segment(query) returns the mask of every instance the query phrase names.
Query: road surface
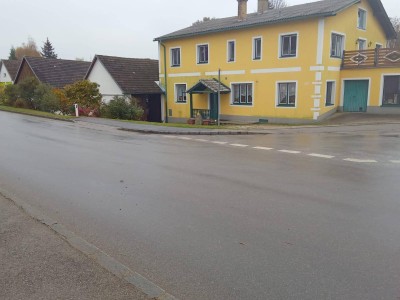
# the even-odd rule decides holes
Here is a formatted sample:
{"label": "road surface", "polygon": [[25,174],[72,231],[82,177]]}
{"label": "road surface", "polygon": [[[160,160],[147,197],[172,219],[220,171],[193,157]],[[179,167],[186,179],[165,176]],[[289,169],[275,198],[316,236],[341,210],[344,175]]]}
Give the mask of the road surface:
{"label": "road surface", "polygon": [[328,132],[309,132],[305,129],[260,136],[179,136],[143,135],[118,131],[114,128],[95,124],[62,122],[0,112],[0,188],[14,194],[50,216],[129,267],[151,280],[179,299],[400,299],[400,125],[377,125],[367,128],[353,127],[351,132],[339,127]]}

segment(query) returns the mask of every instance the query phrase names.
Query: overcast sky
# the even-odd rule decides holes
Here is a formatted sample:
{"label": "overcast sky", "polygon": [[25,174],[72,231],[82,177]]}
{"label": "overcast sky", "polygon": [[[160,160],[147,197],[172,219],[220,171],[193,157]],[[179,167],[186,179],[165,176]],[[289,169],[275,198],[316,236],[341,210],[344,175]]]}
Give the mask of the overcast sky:
{"label": "overcast sky", "polygon": [[[156,37],[190,26],[193,22],[206,16],[213,17],[225,17],[237,15],[237,0],[231,0],[110,0],[0,0],[0,33],[0,58],[8,58],[11,45],[18,47],[30,37],[34,39],[40,49],[47,36],[52,43],[59,58],[68,59],[83,58],[90,61],[95,54],[129,57],[157,58],[157,44],[152,40]],[[399,0],[382,0],[389,17],[400,16]],[[257,0],[248,0],[248,12],[256,12]],[[310,0],[287,0],[288,6],[312,1]]]}

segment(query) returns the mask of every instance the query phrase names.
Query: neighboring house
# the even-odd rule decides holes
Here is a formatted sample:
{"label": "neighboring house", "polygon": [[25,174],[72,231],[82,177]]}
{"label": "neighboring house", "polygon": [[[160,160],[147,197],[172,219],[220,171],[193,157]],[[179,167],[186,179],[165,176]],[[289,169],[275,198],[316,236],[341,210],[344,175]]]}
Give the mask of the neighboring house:
{"label": "neighboring house", "polygon": [[18,70],[16,75],[14,84],[17,84],[28,77],[35,77],[42,83],[48,84],[55,88],[64,88],[65,86],[84,79],[86,73],[90,66],[90,62],[71,60],[57,59],[53,59],[37,57],[24,57]]}
{"label": "neighboring house", "polygon": [[17,72],[19,67],[21,63],[21,60],[1,60],[0,63],[0,83],[13,83]]}
{"label": "neighboring house", "polygon": [[145,109],[145,120],[156,122],[161,122],[161,95],[163,92],[158,84],[159,73],[157,60],[148,59],[126,58],[100,55],[96,55],[85,77],[87,79],[100,85],[99,89],[103,97],[103,101],[107,103],[115,96],[130,96],[140,100]]}
{"label": "neighboring house", "polygon": [[[320,120],[329,116],[338,110],[400,113],[400,49],[384,49],[387,40],[394,38],[396,34],[380,0],[328,0],[292,6],[280,9],[268,10],[267,0],[258,0],[258,13],[247,14],[247,0],[238,0],[238,16],[211,20],[156,38],[159,43],[160,63],[160,81],[166,90],[167,108],[163,117],[173,121],[183,121],[200,113],[207,118],[251,122],[255,121],[282,122]],[[237,1],[231,0],[232,5]]]}

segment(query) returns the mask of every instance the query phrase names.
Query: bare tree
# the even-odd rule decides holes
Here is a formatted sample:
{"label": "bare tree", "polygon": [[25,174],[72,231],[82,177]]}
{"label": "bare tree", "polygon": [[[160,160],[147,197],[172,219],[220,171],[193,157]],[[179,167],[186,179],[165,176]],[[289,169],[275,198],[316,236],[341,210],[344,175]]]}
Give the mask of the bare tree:
{"label": "bare tree", "polygon": [[388,41],[388,47],[391,48],[400,48],[400,18],[398,17],[393,17],[395,18],[391,18],[391,21],[395,30],[397,34],[397,38],[392,40]]}
{"label": "bare tree", "polygon": [[29,37],[27,43],[23,43],[21,46],[16,48],[15,51],[15,55],[17,59],[22,59],[24,56],[41,57],[41,55],[37,48],[37,46],[34,40],[30,37]]}
{"label": "bare tree", "polygon": [[212,17],[213,18],[209,17],[203,17],[203,18],[202,20],[198,20],[191,25],[197,25],[202,23],[207,22],[211,20],[213,20],[216,18]]}
{"label": "bare tree", "polygon": [[269,0],[269,8],[272,9],[278,9],[283,8],[288,6],[285,0]]}

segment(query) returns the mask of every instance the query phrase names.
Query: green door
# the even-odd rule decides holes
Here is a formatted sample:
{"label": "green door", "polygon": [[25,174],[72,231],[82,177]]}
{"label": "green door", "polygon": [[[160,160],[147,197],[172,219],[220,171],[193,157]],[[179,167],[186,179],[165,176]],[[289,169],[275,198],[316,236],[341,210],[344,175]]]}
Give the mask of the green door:
{"label": "green door", "polygon": [[369,80],[346,80],[344,84],[345,84],[344,93],[344,99],[343,112],[367,112],[367,106],[368,96]]}
{"label": "green door", "polygon": [[218,95],[217,93],[214,93],[210,94],[210,119],[215,120],[219,119],[218,118]]}

